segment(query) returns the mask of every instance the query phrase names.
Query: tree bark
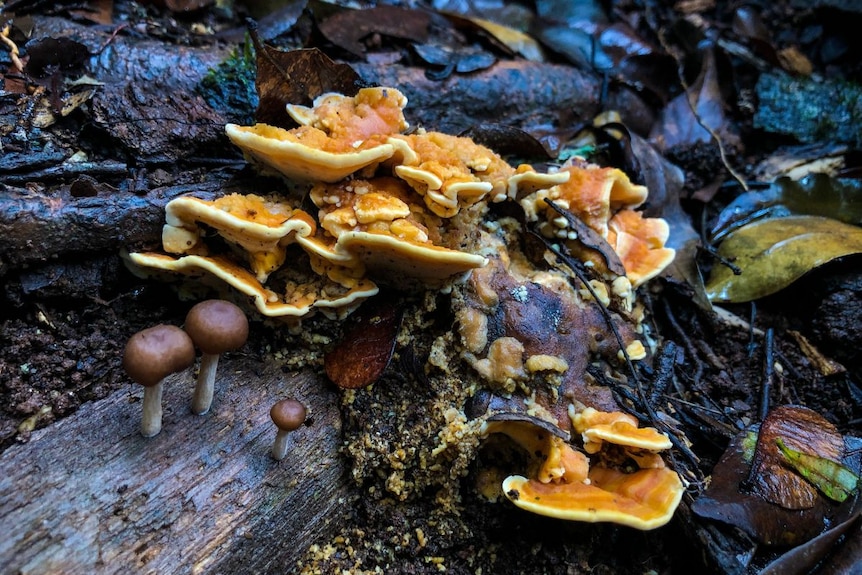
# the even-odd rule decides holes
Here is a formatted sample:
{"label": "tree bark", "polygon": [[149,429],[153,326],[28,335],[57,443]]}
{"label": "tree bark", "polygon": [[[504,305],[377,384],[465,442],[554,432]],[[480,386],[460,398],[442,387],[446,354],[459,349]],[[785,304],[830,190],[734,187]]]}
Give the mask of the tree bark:
{"label": "tree bark", "polygon": [[[339,454],[340,426],[335,392],[310,371],[287,376],[273,363],[254,375],[254,387],[248,385],[249,373],[260,369],[246,358],[228,359],[222,363],[212,411],[203,417],[191,414],[189,406],[194,380],[189,371],[168,378],[164,395],[165,417],[162,432],[149,440],[139,435],[141,387],[121,390],[101,401],[83,406],[76,415],[33,433],[30,443],[11,447],[0,458],[0,513],[7,529],[0,541],[0,570],[4,573],[38,574],[185,573],[280,573],[289,572],[311,544],[329,536],[348,494],[348,476]],[[268,416],[273,398],[292,396],[307,404],[312,423],[297,430],[290,439],[292,446],[285,459],[277,463],[270,455],[276,431]]]}

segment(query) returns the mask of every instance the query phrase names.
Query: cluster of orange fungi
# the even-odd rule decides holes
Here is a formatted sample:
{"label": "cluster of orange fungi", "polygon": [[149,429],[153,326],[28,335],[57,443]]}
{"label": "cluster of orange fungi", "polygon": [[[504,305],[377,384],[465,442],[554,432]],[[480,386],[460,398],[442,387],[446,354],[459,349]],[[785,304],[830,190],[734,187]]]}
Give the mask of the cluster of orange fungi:
{"label": "cluster of orange fungi", "polygon": [[[342,317],[379,291],[377,281],[408,279],[414,285],[440,288],[487,264],[485,256],[470,250],[469,234],[460,229],[463,213],[504,201],[520,203],[527,221],[553,242],[577,242],[577,234],[547,200],[581,220],[609,244],[625,269],[622,289],[615,281],[615,290],[628,292],[660,273],[673,260],[674,250],[665,247],[669,228],[662,219],[646,218],[636,209],[647,199],[647,188],[632,183],[623,171],[577,162],[543,174],[528,165],[512,166],[493,151],[466,138],[420,129],[410,133],[403,112],[407,99],[396,88],[364,88],[353,97],[329,93],[316,98],[313,107],[287,105],[287,112],[300,126],[290,130],[264,124],[225,127],[228,137],[263,171],[306,186],[317,215],[303,209],[303,194],[227,195],[211,202],[185,195],[168,203],[162,241],[165,253],[130,253],[127,258],[138,268],[219,279],[250,298],[261,315],[298,320],[318,311],[332,317]],[[553,433],[541,433],[529,422],[487,421],[482,433],[506,433],[530,453],[543,456],[530,479],[513,474],[502,483],[504,492],[516,505],[533,512],[577,521],[611,521],[646,530],[668,522],[684,491],[678,474],[666,468],[658,452],[671,446],[666,436],[650,428],[640,429],[633,417],[620,413],[605,413],[587,409],[571,414],[574,429],[583,435],[585,453],[598,454],[604,445],[618,445],[640,468],[627,474],[605,465],[589,465],[587,456]],[[286,280],[271,281],[285,268],[292,272]],[[211,240],[211,230],[221,237],[217,245]]]}

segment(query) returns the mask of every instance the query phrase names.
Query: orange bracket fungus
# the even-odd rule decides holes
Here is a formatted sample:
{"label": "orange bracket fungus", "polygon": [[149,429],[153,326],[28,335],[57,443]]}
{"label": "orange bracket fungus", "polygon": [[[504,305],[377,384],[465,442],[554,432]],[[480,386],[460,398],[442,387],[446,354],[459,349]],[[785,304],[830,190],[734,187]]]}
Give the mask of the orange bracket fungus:
{"label": "orange bracket fungus", "polygon": [[[646,200],[647,188],[633,184],[622,171],[577,162],[544,174],[525,164],[514,168],[493,151],[467,138],[419,129],[409,134],[403,112],[408,100],[399,90],[389,87],[362,88],[354,97],[330,93],[318,96],[310,107],[287,104],[287,112],[300,126],[291,130],[260,123],[249,127],[227,124],[226,133],[252,163],[306,187],[317,214],[306,213],[300,196],[231,194],[210,202],[186,196],[168,202],[162,248],[171,255],[133,252],[125,257],[135,271],[149,273],[160,270],[197,278],[221,280],[249,297],[262,315],[297,320],[320,311],[333,318],[344,317],[378,291],[377,281],[403,287],[443,288],[487,263],[487,253],[475,243],[481,231],[475,226],[490,202],[517,201],[525,211],[527,221],[551,239],[577,242],[577,234],[544,201],[550,199],[585,222],[618,253],[624,267],[610,274],[616,294],[624,296],[668,266],[675,253],[666,246],[668,224],[633,211]],[[203,229],[215,231],[233,250],[225,253],[206,239]]]}
{"label": "orange bracket fungus", "polygon": [[288,442],[289,434],[301,426],[306,421],[307,413],[305,406],[300,402],[294,399],[283,399],[274,404],[270,411],[270,417],[277,428],[277,432],[272,451],[272,457],[277,460],[282,460],[286,455],[288,447]]}
{"label": "orange bracket fungus", "polygon": [[243,150],[247,158],[268,170],[299,181],[336,182],[359,171],[376,165],[394,154],[395,148],[385,141],[389,135],[399,133],[408,127],[402,111],[407,101],[401,92],[392,88],[364,88],[353,98],[337,94],[324,94],[315,99],[313,108],[294,105],[287,105],[288,114],[301,125],[298,129],[288,130],[264,124],[247,127],[230,124],[226,125],[226,132],[231,141]]}
{"label": "orange bracket fungus", "polygon": [[125,348],[122,364],[129,377],[144,387],[141,427],[141,434],[145,437],[151,437],[160,433],[162,422],[162,394],[164,377],[190,367],[194,361],[195,353],[192,341],[186,332],[176,326],[160,324],[138,332],[129,339]]}
{"label": "orange bracket fungus", "polygon": [[[531,476],[511,475],[502,481],[502,489],[507,498],[520,508],[538,514],[567,520],[589,522],[612,522],[644,530],[660,527],[670,520],[682,497],[684,487],[678,473],[665,467],[657,452],[671,447],[667,437],[650,428],[638,429],[634,418],[625,414],[602,412],[588,407],[585,416],[571,408],[573,419],[577,418],[576,429],[593,448],[580,451],[567,441],[564,434],[549,432],[549,423],[529,417],[506,414],[491,415],[482,427],[482,434],[503,433],[513,439],[536,463],[529,466]],[[615,467],[616,457],[606,457],[592,437],[597,430],[605,443],[621,446],[625,453],[639,468],[633,472]]]}
{"label": "orange bracket fungus", "polygon": [[202,352],[202,359],[192,402],[192,412],[199,415],[206,413],[210,408],[213,398],[215,377],[221,353],[237,350],[244,345],[248,337],[249,325],[245,313],[233,303],[223,300],[210,299],[200,302],[191,308],[185,319],[185,329],[194,343]]}
{"label": "orange bracket fungus", "polygon": [[[543,173],[526,164],[513,166],[492,150],[467,138],[418,128],[408,133],[404,110],[408,100],[394,87],[360,89],[355,96],[327,93],[316,98],[311,106],[287,105],[287,112],[300,126],[291,129],[263,124],[225,127],[227,135],[259,169],[286,179],[282,193],[230,194],[210,202],[186,196],[168,202],[161,252],[126,254],[131,269],[143,273],[169,273],[229,286],[246,296],[262,315],[295,323],[317,312],[341,320],[382,289],[394,288],[415,293],[433,289],[450,294],[455,330],[433,342],[424,376],[435,369],[461,377],[460,369],[472,370],[478,388],[498,392],[514,404],[521,393],[539,419],[517,421],[495,412],[484,424],[481,434],[504,433],[533,458],[524,475],[513,475],[502,483],[507,497],[522,508],[545,515],[583,521],[610,521],[648,530],[668,522],[680,500],[684,487],[678,473],[666,468],[660,452],[671,447],[668,437],[653,429],[640,428],[636,419],[621,412],[610,388],[586,376],[589,363],[601,358],[614,367],[645,358],[650,345],[644,307],[635,300],[635,289],[660,273],[672,260],[667,223],[635,211],[647,200],[647,189],[630,181],[624,172],[575,159]],[[364,345],[361,337],[350,335],[328,352],[324,365],[332,381],[346,389],[363,388],[381,376],[402,336],[393,307],[389,316],[375,312],[368,317],[379,322],[376,340]],[[470,433],[475,446],[479,424],[461,429],[456,415],[446,418],[455,438]],[[591,269],[586,279],[562,259],[570,254]],[[446,440],[428,456],[443,454],[459,442]],[[392,489],[405,486],[393,465]],[[584,405],[570,414],[566,409],[573,401]]]}

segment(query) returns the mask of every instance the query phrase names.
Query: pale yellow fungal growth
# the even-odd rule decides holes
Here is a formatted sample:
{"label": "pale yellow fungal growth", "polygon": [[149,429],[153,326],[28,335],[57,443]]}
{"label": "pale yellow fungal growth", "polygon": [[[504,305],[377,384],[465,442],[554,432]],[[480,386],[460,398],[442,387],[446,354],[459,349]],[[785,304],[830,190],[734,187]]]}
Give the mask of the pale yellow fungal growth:
{"label": "pale yellow fungal growth", "polygon": [[568,362],[563,358],[556,356],[541,354],[536,354],[527,358],[525,365],[529,372],[550,371],[561,373],[565,372],[568,368]]}
{"label": "pale yellow fungal growth", "polygon": [[[599,232],[620,255],[629,283],[613,282],[613,293],[630,308],[633,288],[659,273],[674,256],[665,246],[668,224],[630,211],[646,199],[646,188],[631,183],[625,173],[613,168],[570,166],[544,174],[525,164],[514,169],[495,152],[469,139],[421,129],[409,135],[403,111],[408,101],[398,89],[379,87],[360,89],[355,96],[327,93],[315,99],[312,106],[287,105],[286,111],[300,126],[288,129],[262,124],[251,126],[226,125],[226,133],[251,162],[310,188],[308,197],[318,210],[314,215],[299,208],[303,200],[234,194],[212,201],[183,196],[168,203],[162,238],[164,250],[178,258],[133,253],[130,262],[187,275],[219,278],[250,297],[263,315],[301,317],[321,308],[340,316],[377,291],[378,281],[401,287],[443,288],[484,267],[488,260],[468,237],[474,236],[475,215],[484,213],[481,205],[459,219],[466,209],[485,202],[520,201],[528,220],[557,240],[578,241],[566,218],[553,211],[543,200],[548,197]],[[514,344],[505,339],[490,344],[487,355],[473,363],[489,380],[505,386],[538,371],[564,372],[568,367],[560,358],[534,356],[525,360]],[[480,354],[487,345],[487,328],[467,325],[476,318],[465,318],[462,335],[468,353]],[[208,233],[213,230],[232,247],[232,253],[217,253],[221,244],[208,242]],[[603,303],[610,304],[609,286],[596,279],[595,286]],[[493,307],[498,294],[479,294],[479,299]],[[265,288],[273,274],[279,274],[279,289]],[[314,280],[304,276],[298,267],[320,276]],[[295,254],[301,261],[288,261],[288,254]],[[632,350],[630,357],[640,357],[640,350]]]}

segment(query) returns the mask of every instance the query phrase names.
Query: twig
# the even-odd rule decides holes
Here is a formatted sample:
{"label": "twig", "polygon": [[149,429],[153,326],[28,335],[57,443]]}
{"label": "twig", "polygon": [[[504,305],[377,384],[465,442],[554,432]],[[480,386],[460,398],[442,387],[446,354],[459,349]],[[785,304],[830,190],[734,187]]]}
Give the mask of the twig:
{"label": "twig", "polygon": [[757,314],[756,305],[754,302],[751,302],[750,307],[749,332],[749,342],[747,348],[748,358],[751,358],[756,348],[755,334],[755,330],[754,328]]}
{"label": "twig", "polygon": [[709,255],[719,263],[729,268],[734,275],[741,275],[743,270],[728,259],[718,254],[717,249],[710,244],[704,241],[703,236],[701,239],[701,245],[697,246],[697,249]]}
{"label": "twig", "polygon": [[674,372],[674,368],[678,347],[674,342],[668,341],[661,349],[657,362],[658,366],[653,381],[653,385],[649,399],[651,403],[657,404],[660,398],[665,392],[673,378]]}
{"label": "twig", "polygon": [[652,425],[665,431],[673,444],[689,461],[696,469],[700,460],[680,437],[681,433],[659,418],[655,411],[648,401],[644,391],[642,382],[636,371],[619,332],[608,309],[602,304],[595,290],[590,283],[582,263],[572,258],[565,246],[561,244],[553,244],[546,238],[534,230],[530,230],[531,234],[538,238],[560,261],[570,268],[579,281],[584,285],[598,305],[601,314],[616,338],[625,362],[631,374],[631,378],[634,383],[637,396]]}
{"label": "twig", "polygon": [[774,335],[773,328],[768,328],[766,332],[764,345],[765,349],[764,367],[764,371],[758,415],[761,422],[765,419],[769,410],[769,397],[774,375],[774,356],[773,351]]}
{"label": "twig", "polygon": [[703,367],[698,357],[697,351],[691,340],[679,324],[676,319],[671,309],[668,301],[665,298],[662,302],[663,304],[665,315],[674,332],[683,342],[684,347],[686,351],[691,357],[696,367],[693,376],[693,382],[696,389],[702,392],[702,386],[701,382],[703,373]]}

